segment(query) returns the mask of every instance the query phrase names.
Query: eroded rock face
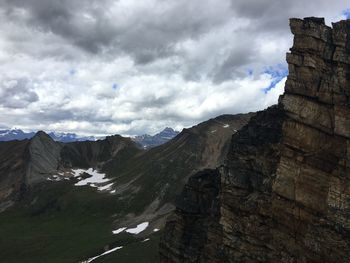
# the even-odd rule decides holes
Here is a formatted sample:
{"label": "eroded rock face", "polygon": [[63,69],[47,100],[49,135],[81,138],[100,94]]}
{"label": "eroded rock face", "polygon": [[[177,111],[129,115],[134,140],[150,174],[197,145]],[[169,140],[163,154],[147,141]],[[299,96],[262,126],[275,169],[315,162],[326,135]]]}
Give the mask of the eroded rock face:
{"label": "eroded rock face", "polygon": [[50,136],[40,130],[31,140],[28,146],[28,165],[26,175],[26,185],[32,185],[39,182],[45,181],[49,175],[56,173],[59,165],[60,157],[60,153],[62,146],[60,143],[54,141]]}
{"label": "eroded rock face", "polygon": [[[264,214],[267,214],[271,203],[271,184],[279,157],[282,125],[285,115],[279,107],[275,106],[259,113],[251,118],[250,122],[233,136],[226,163],[217,170],[207,170],[199,173],[190,179],[181,196],[175,214],[168,219],[163,239],[160,245],[161,262],[229,262],[228,259],[237,256],[237,262],[249,259],[241,252],[249,250],[251,237],[237,234],[248,226],[250,231],[257,231],[256,237],[264,239],[261,235],[262,231],[257,229],[262,222],[269,219],[264,218]],[[213,207],[209,210],[200,209],[200,207]],[[207,189],[213,189],[209,195]],[[262,213],[254,217],[254,213]]]}
{"label": "eroded rock face", "polygon": [[30,140],[0,142],[0,212],[15,201],[21,198],[28,189],[35,184],[45,181],[48,176],[56,172],[59,164],[61,144],[52,140],[48,135],[43,132],[39,132]]}
{"label": "eroded rock face", "polygon": [[[218,170],[213,170],[207,169],[196,174],[190,178],[181,195],[176,203],[177,208],[174,214],[168,219],[163,240],[160,248],[163,253],[161,255],[163,262],[194,262],[199,259],[203,259],[210,261],[211,256],[216,254],[214,243],[218,243],[216,238],[221,235],[221,227],[218,223],[220,211],[219,200],[220,178],[220,174]],[[211,242],[206,241],[212,237],[215,239]]]}
{"label": "eroded rock face", "polygon": [[[350,216],[349,203],[350,185],[350,135],[349,131],[350,127],[350,21],[342,21],[333,24],[333,28],[324,25],[324,20],[314,19],[292,19],[290,25],[295,36],[294,45],[287,57],[290,71],[285,89],[285,93],[280,102],[289,118],[283,123],[283,148],[275,179],[272,186],[274,196],[272,207],[273,219],[285,227],[285,231],[277,233],[283,237],[279,240],[275,238],[279,244],[277,248],[285,252],[284,259],[296,262],[350,262],[350,242],[349,238]],[[287,234],[295,237],[287,239]]]}
{"label": "eroded rock face", "polygon": [[[342,21],[333,24],[333,28],[326,26],[322,18],[290,19],[291,30],[295,37],[291,53],[287,54],[289,73],[284,94],[280,99],[278,106],[260,113],[246,126],[233,137],[226,164],[220,168],[217,201],[220,208],[217,215],[196,220],[202,213],[188,213],[179,206],[175,216],[176,220],[168,223],[161,247],[161,262],[350,262],[350,21]],[[180,231],[169,231],[169,229],[185,229],[191,225],[189,218],[196,221],[196,229],[200,228],[207,233],[201,244],[196,244],[195,248],[211,247],[211,250],[197,249],[189,256],[184,244],[185,240],[196,239],[197,230],[185,235]],[[209,219],[215,231],[211,231],[206,224]]]}

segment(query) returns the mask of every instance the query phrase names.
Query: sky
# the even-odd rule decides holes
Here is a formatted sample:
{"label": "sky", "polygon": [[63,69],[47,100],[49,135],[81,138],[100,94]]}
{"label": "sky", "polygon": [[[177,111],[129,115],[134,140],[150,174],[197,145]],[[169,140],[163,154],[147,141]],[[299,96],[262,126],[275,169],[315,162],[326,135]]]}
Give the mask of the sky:
{"label": "sky", "polygon": [[289,29],[289,17],[325,16],[327,25],[350,16],[349,1],[308,0],[166,0],[0,0],[0,127],[66,132],[73,132],[84,135],[120,134],[124,135],[153,134],[168,126],[180,130],[221,114],[233,114],[261,110],[277,102],[278,96],[282,93],[288,72],[285,56],[292,44],[292,35]]}

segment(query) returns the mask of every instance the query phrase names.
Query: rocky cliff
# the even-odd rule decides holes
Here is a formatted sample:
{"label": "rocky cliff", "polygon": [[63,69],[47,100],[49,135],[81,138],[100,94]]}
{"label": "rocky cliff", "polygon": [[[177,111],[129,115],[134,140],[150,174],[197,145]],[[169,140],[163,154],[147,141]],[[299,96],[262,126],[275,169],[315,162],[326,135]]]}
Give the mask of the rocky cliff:
{"label": "rocky cliff", "polygon": [[55,172],[58,167],[61,144],[54,141],[46,134],[43,132],[39,132],[30,140],[0,142],[0,212],[14,201],[20,199],[26,190],[32,185],[46,180],[47,176]]}
{"label": "rocky cliff", "polygon": [[28,145],[26,159],[27,160],[26,183],[28,185],[32,185],[36,183],[41,182],[46,180],[48,175],[56,173],[59,165],[60,157],[60,153],[62,146],[60,143],[56,142],[48,135],[44,131],[39,131],[30,141]]}
{"label": "rocky cliff", "polygon": [[208,170],[198,174],[189,181],[177,203],[176,212],[168,221],[160,247],[161,262],[350,262],[350,80],[350,21],[341,21],[328,28],[321,18],[290,19],[291,30],[294,35],[294,44],[287,56],[289,67],[289,74],[285,88],[285,94],[280,98],[279,105],[259,113],[242,129],[233,136],[226,163],[217,170]]}

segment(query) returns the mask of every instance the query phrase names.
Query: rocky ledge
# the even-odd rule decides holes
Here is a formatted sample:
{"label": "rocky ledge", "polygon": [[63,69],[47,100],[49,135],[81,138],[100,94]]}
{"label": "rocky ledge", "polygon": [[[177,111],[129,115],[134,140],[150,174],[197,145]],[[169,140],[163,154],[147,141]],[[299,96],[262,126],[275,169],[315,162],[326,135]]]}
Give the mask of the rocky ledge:
{"label": "rocky ledge", "polygon": [[350,262],[350,24],[349,20],[334,23],[332,27],[326,26],[322,18],[290,19],[291,30],[294,35],[294,44],[287,56],[289,67],[289,74],[285,88],[285,94],[281,96],[278,105],[259,113],[242,129],[233,136],[229,152],[224,165],[215,170],[204,171],[191,178],[178,202],[176,212],[168,221],[160,247],[161,262]]}

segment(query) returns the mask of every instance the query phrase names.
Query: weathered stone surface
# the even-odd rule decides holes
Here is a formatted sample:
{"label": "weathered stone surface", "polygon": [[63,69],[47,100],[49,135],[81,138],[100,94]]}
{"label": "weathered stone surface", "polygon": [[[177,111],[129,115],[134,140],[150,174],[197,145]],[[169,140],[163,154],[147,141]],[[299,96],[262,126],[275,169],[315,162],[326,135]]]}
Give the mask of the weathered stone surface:
{"label": "weathered stone surface", "polygon": [[[220,213],[214,217],[201,218],[196,224],[197,228],[212,234],[210,239],[204,239],[196,246],[202,248],[214,243],[217,248],[216,254],[211,251],[209,258],[206,250],[197,250],[195,256],[190,261],[182,256],[183,239],[179,232],[165,232],[168,238],[163,240],[161,253],[163,262],[293,262],[350,262],[350,92],[350,69],[349,65],[350,43],[350,21],[343,21],[333,24],[333,28],[326,26],[323,19],[314,18],[291,19],[290,23],[294,38],[294,44],[287,58],[290,72],[286,83],[285,94],[280,98],[278,107],[261,112],[233,137],[225,165],[220,168],[220,184],[218,196]],[[177,214],[177,220],[171,224],[174,229],[180,226],[184,229],[189,226],[186,220],[198,218],[199,212],[190,215]],[[208,218],[217,231],[210,231],[203,222],[207,222]],[[196,232],[186,233],[187,240],[195,238]],[[171,240],[171,246],[178,254],[171,254],[167,240]]]}
{"label": "weathered stone surface", "polygon": [[334,109],[335,115],[335,133],[339,135],[343,136],[349,139],[350,139],[350,121],[349,123],[350,115],[350,107],[348,106],[339,106],[335,105]]}
{"label": "weathered stone surface", "polygon": [[350,40],[349,36],[350,26],[350,21],[348,20],[344,20],[334,23],[332,23],[333,31],[333,41],[335,45],[349,49],[350,47]]}
{"label": "weathered stone surface", "polygon": [[[266,111],[261,112],[251,119],[250,123],[241,130],[236,133],[233,137],[226,164],[217,170],[208,170],[197,174],[189,180],[189,182],[180,198],[181,202],[177,204],[177,209],[175,213],[168,221],[163,239],[160,246],[161,262],[229,262],[226,258],[237,257],[242,260],[249,259],[250,256],[244,255],[249,251],[258,257],[264,258],[261,252],[263,248],[252,249],[253,245],[249,242],[256,242],[252,236],[240,236],[247,227],[255,237],[265,241],[270,237],[263,232],[266,228],[265,220],[270,220],[267,214],[268,206],[264,202],[269,197],[263,192],[272,187],[271,183],[274,175],[270,172],[276,170],[278,151],[277,145],[281,137],[282,122],[284,115],[282,111],[275,106]],[[259,211],[259,215],[247,214],[252,210]],[[235,222],[240,217],[248,219]],[[258,232],[255,236],[254,231]],[[219,188],[221,192],[219,197]]]}
{"label": "weathered stone surface", "polygon": [[318,128],[328,133],[332,133],[334,124],[334,112],[332,107],[328,105],[324,104],[317,103],[317,101],[310,100],[301,96],[291,94],[287,94],[283,96],[282,102],[284,106],[285,111],[287,112],[289,116],[299,121]]}
{"label": "weathered stone surface", "polygon": [[[185,187],[181,196],[177,201],[177,209],[173,216],[169,218],[166,228],[164,237],[159,250],[167,252],[161,255],[162,262],[197,262],[201,260],[210,262],[214,262],[216,253],[219,248],[219,243],[216,236],[221,236],[221,228],[218,223],[219,209],[219,201],[220,175],[217,170],[204,170],[191,177]],[[174,235],[179,239],[173,239]]]}
{"label": "weathered stone surface", "polygon": [[45,181],[49,175],[56,173],[59,165],[60,153],[62,146],[60,143],[54,141],[50,136],[40,130],[32,139],[28,147],[28,157],[29,157],[27,170],[26,177],[27,184],[30,185],[40,182]]}
{"label": "weathered stone surface", "polygon": [[4,209],[22,197],[25,192],[34,184],[46,181],[47,176],[57,171],[61,144],[54,141],[48,135],[43,132],[39,132],[30,140],[2,142],[0,144],[0,211],[2,206]]}

